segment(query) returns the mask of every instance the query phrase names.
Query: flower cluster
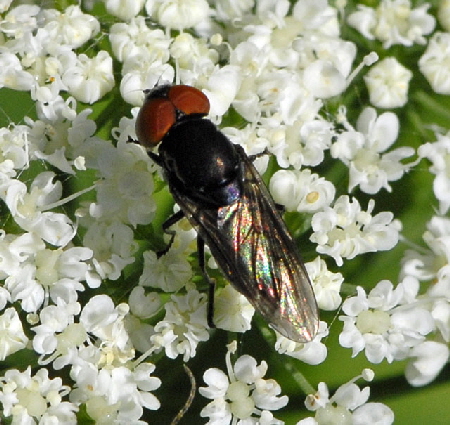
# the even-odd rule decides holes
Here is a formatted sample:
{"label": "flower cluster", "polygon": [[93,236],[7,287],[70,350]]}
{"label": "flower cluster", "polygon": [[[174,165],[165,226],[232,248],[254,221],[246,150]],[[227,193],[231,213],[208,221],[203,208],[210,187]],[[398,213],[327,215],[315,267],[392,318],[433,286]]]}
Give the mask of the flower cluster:
{"label": "flower cluster", "polygon": [[311,236],[311,241],[316,242],[318,252],[332,256],[340,267],[343,263],[343,258],[351,259],[365,252],[373,252],[392,249],[397,243],[400,224],[393,219],[393,214],[389,212],[382,212],[372,217],[371,213],[376,205],[373,199],[369,202],[368,211],[362,211],[357,199],[350,200],[349,195],[343,195],[335,201],[334,207],[328,207],[314,215],[311,224],[314,232]]}
{"label": "flower cluster", "polygon": [[423,4],[419,7],[412,9],[410,0],[386,0],[381,2],[376,9],[366,6],[358,5],[358,10],[352,13],[348,17],[348,23],[355,28],[369,40],[377,39],[383,42],[383,47],[386,49],[395,44],[401,44],[405,46],[412,46],[414,43],[425,44],[427,39],[423,36],[429,35],[434,30],[435,24],[435,18],[431,15],[427,13],[430,6],[429,4]]}
{"label": "flower cluster", "polygon": [[[284,424],[271,413],[286,406],[288,399],[275,379],[264,379],[271,365],[263,359],[270,346],[288,372],[298,361],[317,366],[326,360],[337,314],[344,325],[338,339],[348,358],[363,353],[370,363],[405,361],[404,375],[412,387],[431,383],[450,359],[450,219],[450,135],[444,97],[450,94],[450,1],[442,0],[437,8],[404,0],[380,0],[376,7],[323,0],[248,0],[244,1],[166,0],[87,1],[56,8],[5,1],[0,4],[0,108],[7,121],[0,129],[0,359],[6,366],[0,377],[0,422],[39,424],[96,422],[139,425],[160,420],[155,413],[164,397],[153,391],[166,391],[163,366],[195,359],[207,386],[197,391],[209,400],[199,414],[210,424]],[[178,210],[167,191],[162,171],[136,141],[135,122],[147,90],[162,83],[194,85],[208,97],[211,107],[208,116],[233,143],[243,146],[261,173],[268,171],[268,189],[276,204],[285,209],[287,224],[301,245],[319,309],[325,311],[312,342],[293,342],[266,326],[247,298],[225,282],[206,246],[206,270],[217,287],[213,294],[198,271],[197,232],[183,218],[162,231],[164,220]],[[380,403],[368,403],[370,388],[360,390],[354,382],[361,377],[370,382],[374,373],[367,371],[343,385],[330,397],[326,383],[320,382],[317,392],[297,371],[291,376],[307,395],[306,408],[315,415],[297,424],[352,423],[393,423],[392,409]],[[243,353],[231,360],[237,348],[231,343],[225,358],[226,374],[217,367],[225,330],[233,340],[240,333],[242,352],[266,341],[258,359]],[[16,122],[9,119],[9,107],[20,92],[22,118]],[[387,267],[372,266],[370,258],[388,258],[394,247],[398,253]],[[217,329],[209,329],[211,316]]]}
{"label": "flower cluster", "polygon": [[349,193],[356,187],[369,194],[376,194],[383,188],[391,192],[389,181],[394,181],[400,179],[404,173],[410,169],[411,165],[403,165],[400,161],[414,155],[414,149],[410,147],[403,147],[384,153],[396,140],[398,136],[399,124],[397,116],[391,112],[386,112],[377,117],[375,109],[369,107],[364,109],[358,118],[356,131],[349,123],[343,121],[347,130],[339,134],[331,147],[331,153],[333,157],[342,160],[349,169]]}
{"label": "flower cluster", "polygon": [[375,424],[392,424],[394,419],[394,415],[391,409],[382,403],[367,402],[370,395],[370,388],[366,387],[361,390],[354,382],[361,378],[369,382],[373,380],[374,374],[372,370],[366,369],[362,374],[352,379],[338,388],[331,398],[326,384],[322,382],[318,384],[318,389],[316,393],[308,395],[306,399],[305,404],[308,410],[315,412],[315,417],[305,419],[300,421],[295,425],[317,425],[329,423]]}
{"label": "flower cluster", "polygon": [[208,387],[200,387],[199,392],[205,397],[213,400],[199,413],[203,417],[210,417],[208,424],[228,424],[232,421],[238,424],[246,423],[255,425],[259,423],[281,425],[281,421],[275,419],[269,410],[277,410],[285,406],[288,401],[288,396],[279,396],[281,389],[275,380],[263,380],[268,368],[267,364],[264,360],[259,366],[253,357],[246,355],[239,357],[235,362],[234,367],[231,363],[231,356],[236,350],[236,340],[229,345],[226,356],[227,374],[218,369],[213,368],[206,370],[203,378]]}

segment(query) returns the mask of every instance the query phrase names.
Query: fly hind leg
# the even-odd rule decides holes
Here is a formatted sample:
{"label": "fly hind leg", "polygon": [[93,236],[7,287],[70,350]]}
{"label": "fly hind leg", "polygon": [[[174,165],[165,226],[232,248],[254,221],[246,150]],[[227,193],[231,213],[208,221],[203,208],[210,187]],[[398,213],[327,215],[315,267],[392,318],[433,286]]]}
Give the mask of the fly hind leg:
{"label": "fly hind leg", "polygon": [[[206,270],[205,263],[205,244],[203,239],[198,234],[197,239],[197,246],[199,266],[205,278],[209,284],[208,300],[207,321],[209,328],[215,328],[213,319],[214,313],[214,305],[215,281],[209,275]],[[159,258],[167,253],[172,245],[176,234],[175,230],[170,230],[170,227],[175,224],[185,216],[182,210],[180,210],[165,221],[162,226],[164,233],[169,234],[170,238],[169,242],[165,248],[157,253],[157,257]]]}
{"label": "fly hind leg", "polygon": [[204,241],[199,235],[197,238],[197,242],[198,260],[200,268],[205,278],[209,282],[208,302],[207,321],[209,328],[215,328],[214,319],[213,321],[214,311],[214,303],[215,285],[215,281],[209,275],[206,270],[205,263],[205,248],[204,250],[205,245]]}

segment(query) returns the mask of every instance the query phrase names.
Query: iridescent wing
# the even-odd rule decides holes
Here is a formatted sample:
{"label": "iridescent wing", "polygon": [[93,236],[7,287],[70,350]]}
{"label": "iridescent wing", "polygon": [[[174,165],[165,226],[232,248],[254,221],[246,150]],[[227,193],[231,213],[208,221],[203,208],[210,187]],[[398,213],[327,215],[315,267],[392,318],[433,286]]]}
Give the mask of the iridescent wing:
{"label": "iridescent wing", "polygon": [[307,342],[313,340],[318,328],[318,309],[310,282],[297,248],[284,223],[264,183],[248,157],[240,146],[235,145],[243,168],[243,192],[240,198],[232,204],[221,208],[206,208],[181,193],[174,187],[170,188],[175,200],[208,246],[217,263],[227,278],[238,291],[242,293],[273,328],[286,337],[296,342]]}

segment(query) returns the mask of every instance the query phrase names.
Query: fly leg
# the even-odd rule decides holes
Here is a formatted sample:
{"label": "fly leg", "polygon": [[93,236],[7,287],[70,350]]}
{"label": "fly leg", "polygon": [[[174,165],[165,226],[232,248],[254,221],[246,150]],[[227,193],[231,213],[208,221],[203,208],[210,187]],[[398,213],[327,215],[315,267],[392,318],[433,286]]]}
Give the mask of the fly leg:
{"label": "fly leg", "polygon": [[[150,158],[157,164],[160,166],[164,167],[163,161],[162,160],[159,155],[147,150],[147,153]],[[142,146],[138,140],[132,139],[130,136],[127,141],[127,143],[133,143]]]}
{"label": "fly leg", "polygon": [[266,147],[263,151],[256,154],[248,155],[249,158],[252,163],[253,161],[254,163],[255,159],[262,157],[266,155],[272,155]]}
{"label": "fly leg", "polygon": [[[262,152],[248,156],[251,162],[254,162],[255,160],[256,159],[266,155],[271,155],[271,154],[266,147]],[[280,214],[283,214],[285,211],[285,206],[281,205],[282,204],[275,203],[275,206],[277,210]]]}
{"label": "fly leg", "polygon": [[167,253],[172,245],[176,234],[177,233],[173,230],[168,229],[173,225],[175,224],[184,217],[184,214],[182,210],[180,210],[167,219],[163,224],[162,227],[163,232],[171,236],[169,242],[165,248],[157,253],[157,258],[159,258]]}
{"label": "fly leg", "polygon": [[204,251],[205,244],[203,239],[199,235],[197,238],[197,244],[198,260],[200,268],[205,278],[209,284],[208,302],[207,321],[209,328],[216,328],[213,320],[214,310],[215,281],[208,274],[205,267],[205,249]]}
{"label": "fly leg", "polygon": [[[205,265],[205,244],[203,239],[199,236],[197,236],[197,245],[199,266],[205,278],[209,284],[208,302],[207,321],[209,328],[215,328],[214,321],[213,322],[214,307],[215,281],[207,273]],[[176,233],[174,230],[170,230],[169,228],[185,216],[182,209],[167,219],[163,224],[162,228],[165,233],[170,235],[170,240],[165,248],[157,253],[157,257],[159,258],[167,253],[173,243]]]}

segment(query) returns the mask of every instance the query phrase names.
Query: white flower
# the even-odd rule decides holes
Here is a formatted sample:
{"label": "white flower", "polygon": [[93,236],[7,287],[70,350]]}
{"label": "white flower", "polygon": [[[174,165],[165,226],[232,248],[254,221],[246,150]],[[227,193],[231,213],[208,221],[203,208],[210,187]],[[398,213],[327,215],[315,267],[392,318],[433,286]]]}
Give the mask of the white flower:
{"label": "white flower", "polygon": [[92,15],[83,13],[79,5],[71,5],[64,9],[64,14],[54,9],[43,9],[41,13],[41,25],[48,33],[48,39],[46,43],[61,46],[69,46],[72,50],[80,47],[87,41],[97,35],[100,30],[100,24],[96,18]]}
{"label": "white flower", "polygon": [[358,11],[349,15],[347,22],[367,38],[371,40],[375,38],[383,42],[383,48],[387,49],[394,44],[400,44],[411,47],[414,43],[425,44],[426,40],[424,36],[429,34],[434,30],[435,24],[435,17],[426,13],[430,5],[426,3],[415,9],[411,9],[411,4],[409,0],[382,0],[377,8],[373,9],[362,5],[358,5]]}
{"label": "white flower", "polygon": [[107,221],[120,220],[135,227],[140,224],[149,224],[154,216],[156,205],[152,197],[154,186],[152,172],[154,168],[147,155],[144,156],[141,148],[134,144],[120,141],[116,148],[109,143],[102,143],[97,149],[97,164],[89,164],[93,167],[98,168],[98,174],[103,179],[96,183],[97,199],[96,204],[92,204],[90,208],[95,210],[95,216]]}
{"label": "white flower", "polygon": [[158,0],[148,0],[145,5],[148,15],[154,17],[162,26],[180,30],[192,27],[200,23],[208,18],[209,10],[209,6],[206,0],[172,0],[168,1]]}
{"label": "white flower", "polygon": [[219,328],[232,332],[245,332],[251,328],[251,323],[255,310],[246,297],[241,294],[230,285],[226,285],[223,289],[216,291],[214,298],[214,324]]}
{"label": "white flower", "polygon": [[[434,303],[431,310],[431,313],[435,322],[436,327],[440,334],[439,336],[446,342],[450,342],[450,304],[446,295],[447,290],[442,291],[436,291],[436,296],[439,297]],[[430,296],[434,296],[434,288],[430,290]],[[438,283],[438,286],[443,286],[442,281]]]}
{"label": "white flower", "polygon": [[449,232],[450,218],[434,216],[427,224],[427,229],[423,235],[423,239],[428,247],[426,250],[422,250],[420,253],[412,250],[407,251],[402,261],[402,275],[406,278],[432,282],[425,293],[422,297],[423,301],[426,302],[434,319],[438,337],[447,342],[450,341],[450,305],[448,301],[450,297],[449,272],[450,274],[450,241]]}
{"label": "white flower", "polygon": [[43,308],[40,313],[40,324],[34,327],[33,330],[36,334],[33,340],[33,347],[35,351],[41,355],[39,363],[44,365],[53,362],[53,367],[58,370],[67,365],[75,362],[78,358],[78,348],[84,344],[88,339],[88,335],[83,325],[75,322],[74,316],[79,314],[81,309],[79,303],[72,303],[68,304],[59,299],[57,305],[51,305]]}
{"label": "white flower", "polygon": [[152,352],[154,348],[153,344],[151,342],[151,337],[154,333],[154,327],[146,323],[136,316],[130,314],[125,317],[124,325],[129,337],[134,349],[142,353]]}
{"label": "white flower", "polygon": [[105,6],[108,12],[117,17],[125,21],[129,20],[137,15],[141,10],[144,4],[145,0],[105,0]]}
{"label": "white flower", "polygon": [[77,106],[70,102],[65,103],[61,96],[53,93],[48,97],[37,92],[33,94],[35,95],[37,102],[38,115],[41,119],[34,121],[28,118],[24,118],[29,127],[27,137],[30,159],[34,159],[38,158],[44,160],[68,174],[75,174],[73,167],[76,154],[76,148],[90,137],[95,130],[95,125],[93,121],[87,120],[87,116],[91,111],[85,110],[78,115],[73,108]]}
{"label": "white flower", "polygon": [[[258,108],[268,115],[279,114],[282,122],[297,129],[301,125],[312,122],[314,118],[319,118],[316,114],[322,105],[322,101],[318,100],[316,95],[309,89],[307,80],[305,74],[302,78],[298,73],[291,71],[287,72],[282,69],[272,74],[265,73],[257,89],[263,95]],[[315,81],[317,90],[327,90],[328,82],[325,75],[320,75],[323,79],[319,81]],[[319,86],[324,84],[324,88]]]}
{"label": "white flower", "polygon": [[[240,73],[246,77],[250,76],[253,78],[260,76],[264,71],[267,65],[269,59],[268,52],[269,46],[265,45],[261,47],[257,46],[256,44],[249,41],[241,41],[232,51],[230,55],[230,64],[239,67]],[[246,79],[244,79],[245,83],[250,82]]]}
{"label": "white flower", "polygon": [[315,212],[323,209],[331,204],[335,195],[335,188],[332,183],[316,174],[312,174],[310,169],[306,169],[301,171],[289,170],[280,170],[274,173],[270,181],[269,188],[275,202],[285,207],[287,211],[308,212]]}
{"label": "white flower", "polygon": [[436,93],[447,95],[450,94],[450,72],[447,65],[450,60],[450,34],[439,32],[433,35],[428,44],[427,48],[419,61],[419,68],[426,78]]}
{"label": "white flower", "polygon": [[5,13],[9,8],[13,0],[2,0],[0,4],[0,13]]}
{"label": "white flower", "polygon": [[275,349],[278,353],[287,355],[300,360],[311,365],[317,365],[325,361],[327,354],[327,348],[324,343],[321,342],[322,339],[327,337],[329,333],[326,322],[320,321],[318,331],[314,339],[307,343],[301,343],[295,342],[287,338],[276,332],[277,339],[275,345]]}
{"label": "white flower", "polygon": [[438,141],[426,143],[419,147],[418,153],[421,158],[426,158],[431,161],[432,164],[428,170],[435,175],[433,186],[434,194],[439,202],[439,209],[442,214],[446,214],[450,206],[450,163],[449,159],[450,149],[450,132],[444,135],[437,133],[436,136]]}
{"label": "white flower", "polygon": [[6,357],[26,347],[28,339],[23,330],[21,321],[16,310],[13,308],[7,308],[0,317],[0,361],[4,361]]}
{"label": "white flower", "polygon": [[134,56],[126,62],[126,69],[124,64],[123,71],[124,75],[120,83],[120,93],[124,100],[134,106],[141,106],[144,100],[145,95],[144,90],[155,87],[161,81],[174,81],[175,70],[170,64],[157,61],[150,61],[147,53],[142,56]]}
{"label": "white flower", "polygon": [[63,397],[66,397],[69,391],[69,387],[62,385],[62,380],[58,377],[52,379],[48,378],[48,369],[39,369],[32,377],[30,366],[23,373],[15,369],[7,370],[3,377],[0,377],[0,402],[2,405],[3,414],[6,418],[10,418],[15,423],[35,424],[37,420],[40,423],[63,423],[69,425],[75,425],[77,422],[75,413],[78,409],[75,404],[67,401],[63,401]]}
{"label": "white flower", "polygon": [[62,192],[62,184],[58,181],[54,182],[55,174],[52,172],[43,172],[36,177],[28,190],[25,184],[18,180],[11,179],[0,184],[0,196],[4,201],[8,207],[17,224],[27,231],[34,232],[47,242],[56,246],[65,246],[73,238],[75,230],[73,223],[65,214],[49,212],[44,210],[60,199]]}
{"label": "white flower", "polygon": [[245,355],[238,358],[233,367],[230,360],[230,351],[236,348],[231,343],[226,356],[227,374],[216,368],[210,368],[203,374],[203,379],[208,386],[199,388],[200,395],[213,400],[201,410],[200,416],[210,418],[207,424],[213,425],[228,425],[233,419],[233,423],[254,425],[259,424],[280,425],[283,423],[270,416],[265,411],[281,409],[288,403],[288,396],[279,396],[281,389],[276,381],[262,379],[267,371],[267,365],[264,361],[258,366],[255,359],[251,356]]}
{"label": "white flower", "polygon": [[202,87],[204,94],[208,97],[210,104],[210,110],[209,115],[213,117],[218,116],[222,116],[227,111],[234,100],[241,81],[240,72],[238,67],[230,65],[220,67],[216,66],[209,74],[205,83]]}
{"label": "white flower", "polygon": [[324,99],[335,96],[343,92],[347,86],[345,76],[341,74],[335,66],[329,62],[321,60],[317,60],[306,68],[304,72],[304,78],[311,86],[311,92],[316,97]]}
{"label": "white flower", "polygon": [[142,286],[135,286],[132,290],[128,298],[128,303],[130,307],[130,311],[135,315],[139,317],[144,319],[153,316],[161,308],[162,302],[158,293],[154,292],[146,294]]}
{"label": "white flower", "polygon": [[[8,267],[0,268],[0,272],[5,273],[5,287],[10,293],[12,302],[20,300],[22,307],[25,311],[32,312],[36,311],[46,299],[50,298],[55,302],[59,299],[69,302],[76,301],[78,297],[77,292],[85,290],[81,281],[86,280],[91,286],[94,286],[90,277],[89,266],[84,261],[89,260],[93,254],[90,249],[82,247],[72,247],[64,251],[60,249],[52,250],[45,249],[42,240],[26,233],[8,245],[4,244],[2,248],[8,247],[10,251],[8,256],[0,254],[0,258],[4,259],[8,258],[9,263]],[[29,244],[25,247],[21,245],[24,243]]]}
{"label": "white flower", "polygon": [[28,137],[28,127],[21,125],[14,125],[7,128],[0,128],[0,175],[12,178],[16,176],[16,170],[21,170],[27,168],[29,164],[28,152],[29,148]]}
{"label": "white flower", "polygon": [[370,395],[370,388],[366,387],[361,390],[355,383],[360,377],[369,382],[373,379],[374,373],[369,369],[365,369],[362,374],[356,377],[339,387],[331,398],[329,396],[329,391],[326,384],[322,382],[318,384],[318,391],[314,394],[308,395],[305,401],[306,406],[310,411],[315,411],[315,419],[309,418],[300,421],[295,425],[312,425],[346,423],[350,423],[356,425],[366,425],[370,424],[389,425],[394,422],[394,415],[391,409],[385,405],[380,403],[367,403]]}
{"label": "white flower", "polygon": [[139,421],[143,413],[143,407],[154,411],[160,407],[159,400],[151,393],[161,385],[161,380],[151,375],[155,368],[153,364],[149,363],[140,364],[133,370],[123,366],[99,369],[92,364],[84,362],[77,365],[71,372],[71,377],[76,381],[76,386],[71,395],[74,402],[86,404],[86,410],[90,417],[99,424],[106,425],[112,422],[134,425],[141,425],[143,421]]}
{"label": "white flower", "polygon": [[[342,93],[347,86],[348,81],[346,79],[349,75],[357,52],[356,45],[351,42],[343,40],[337,37],[318,37],[316,34],[309,37],[305,37],[294,40],[292,47],[300,55],[301,66],[304,70],[303,78],[305,82],[305,87],[313,93],[316,97],[325,98]],[[321,75],[313,75],[315,71],[323,74]]]}
{"label": "white flower", "polygon": [[52,300],[55,301],[60,298],[67,302],[72,302],[77,299],[77,295],[76,291],[83,291],[84,287],[80,282],[89,279],[89,266],[85,261],[90,260],[93,253],[89,248],[81,247],[73,247],[65,250],[60,249],[54,250],[42,250],[37,253],[35,259],[36,270],[35,275],[36,280],[44,287],[49,294]]}
{"label": "white flower", "polygon": [[445,344],[433,341],[425,341],[412,349],[410,355],[413,359],[408,362],[405,371],[405,377],[411,385],[416,387],[426,385],[434,380],[448,362],[450,355],[450,351],[446,343]]}
{"label": "white flower", "polygon": [[43,303],[45,299],[45,294],[42,286],[38,284],[34,276],[35,270],[35,266],[30,262],[21,265],[20,269],[16,274],[9,276],[5,281],[5,288],[9,291],[12,302],[19,301],[22,309],[27,312],[35,312]]}
{"label": "white flower", "polygon": [[[316,99],[308,88],[306,80],[301,77],[298,72],[288,69],[281,68],[269,73],[267,71],[259,78],[257,87],[251,89],[256,90],[259,96],[258,113],[265,114],[268,118],[268,125],[271,119],[277,119],[283,124],[290,126],[294,126],[294,130],[298,131],[303,124],[311,121],[318,117],[317,113],[322,105],[321,101]],[[298,146],[298,134],[295,134],[297,144]],[[243,112],[237,107],[238,112]]]}
{"label": "white flower", "polygon": [[244,74],[241,82],[239,90],[236,94],[236,97],[233,103],[233,106],[240,115],[249,122],[252,123],[257,122],[261,116],[259,103],[260,99],[257,93],[255,93],[256,85],[255,79]]}
{"label": "white flower", "polygon": [[442,0],[439,2],[438,9],[438,18],[439,22],[446,31],[450,31],[450,1],[446,0]]}
{"label": "white flower", "polygon": [[112,65],[112,59],[107,51],[100,51],[95,57],[90,58],[84,54],[80,54],[75,61],[69,60],[63,63],[64,68],[62,74],[62,81],[68,88],[69,93],[73,95],[78,100],[83,102],[92,104],[101,98],[114,87],[114,79]]}
{"label": "white flower", "polygon": [[349,168],[349,192],[358,186],[366,193],[375,194],[382,188],[392,191],[388,181],[394,181],[400,179],[405,172],[409,170],[412,164],[403,165],[400,161],[414,154],[414,149],[409,147],[398,148],[385,153],[394,143],[397,138],[399,130],[399,122],[397,116],[390,112],[386,112],[377,117],[375,109],[367,107],[363,110],[357,121],[357,131],[352,129],[339,134],[336,141],[331,148],[331,153],[333,157],[341,159]]}
{"label": "white flower", "polygon": [[1,53],[0,54],[0,87],[5,87],[21,91],[26,90],[30,90],[34,82],[34,78],[32,74],[24,70],[20,61],[15,54],[13,54],[6,51]]}
{"label": "white flower", "polygon": [[318,306],[321,310],[332,311],[338,309],[341,303],[342,298],[339,292],[344,279],[341,273],[334,273],[328,270],[327,266],[324,260],[317,256],[316,259],[305,264],[306,269],[314,290],[314,293]]}
{"label": "white flower", "polygon": [[36,269],[35,260],[36,255],[44,248],[44,243],[40,238],[33,234],[26,233],[17,237],[2,233],[0,240],[0,277],[5,280],[3,291],[3,303],[20,301],[21,308],[28,312],[34,312],[41,306],[44,301],[45,296],[43,287],[36,281],[35,276]]}
{"label": "white flower", "polygon": [[1,31],[12,38],[17,38],[24,37],[24,35],[34,31],[37,27],[37,15],[41,12],[41,8],[38,5],[25,4],[15,7],[8,11],[1,24]]}
{"label": "white flower", "polygon": [[89,151],[85,155],[88,160],[89,167],[97,169],[99,175],[102,179],[96,184],[97,196],[97,203],[90,206],[91,210],[95,209],[94,215],[105,220],[120,220],[135,226],[139,224],[148,224],[152,220],[156,207],[152,195],[154,187],[152,173],[154,166],[144,153],[141,147],[133,143],[127,143],[128,135],[124,133],[129,130],[123,121],[120,127],[112,129],[119,141],[116,147],[112,146],[110,142],[95,140],[92,146],[85,148]]}
{"label": "white flower", "polygon": [[[270,140],[270,152],[276,155],[278,164],[284,168],[292,166],[296,169],[306,166],[317,166],[324,160],[325,152],[330,146],[334,132],[330,123],[324,120],[305,117],[305,123],[301,120],[296,121],[292,126],[280,127],[279,123],[274,123],[272,133],[277,136]],[[309,97],[302,103],[308,111],[315,110],[317,105],[310,104],[313,98]],[[261,135],[265,135],[264,131],[268,131],[268,126],[264,126],[260,131]]]}
{"label": "white flower", "polygon": [[364,80],[369,91],[370,101],[374,106],[381,108],[396,108],[404,106],[408,100],[407,97],[409,86],[409,82],[413,75],[411,71],[400,64],[395,57],[387,57],[374,65],[364,77]]}
{"label": "white flower", "polygon": [[375,205],[374,201],[370,199],[367,211],[362,211],[357,200],[351,201],[346,194],[337,199],[333,207],[328,207],[323,211],[315,213],[311,222],[314,233],[310,237],[311,241],[318,244],[317,251],[323,254],[327,254],[333,257],[339,266],[343,264],[342,257],[350,259],[367,252],[375,252],[381,250],[388,250],[394,247],[398,242],[400,226],[399,222],[393,220],[393,214],[389,212],[382,212],[372,217],[371,213]]}
{"label": "white flower", "polygon": [[357,288],[359,294],[344,301],[342,309],[346,316],[341,316],[340,320],[344,322],[344,328],[339,338],[340,344],[345,347],[353,350],[352,356],[355,357],[360,351],[365,350],[365,354],[368,360],[373,363],[379,363],[385,358],[390,363],[395,360],[402,360],[409,356],[412,349],[424,341],[426,335],[434,330],[434,321],[429,311],[422,307],[419,302],[414,302],[418,289],[418,280],[405,278],[394,290],[392,283],[388,281],[381,281],[370,292],[368,297],[361,286]]}
{"label": "white flower", "polygon": [[217,15],[217,19],[224,21],[232,21],[243,17],[244,13],[248,13],[254,5],[254,0],[242,0],[238,2],[231,0],[219,0],[215,2],[215,11]]}
{"label": "white flower", "polygon": [[11,234],[7,234],[1,230],[0,233],[0,279],[4,279],[17,273],[23,265],[21,264],[30,257],[32,257],[40,250],[44,248],[44,245],[41,239],[34,234],[27,233],[17,236]]}
{"label": "white flower", "polygon": [[169,47],[171,44],[171,39],[160,29],[150,29],[146,24],[146,20],[142,15],[132,19],[127,23],[117,23],[111,26],[109,34],[109,38],[114,55],[119,61],[124,62],[135,56],[141,56],[145,54],[149,54],[149,59],[163,63],[167,62],[170,58]]}
{"label": "white flower", "polygon": [[300,2],[296,2],[293,9],[292,14],[303,26],[305,32],[316,31],[321,34],[335,37],[339,35],[339,26],[337,12],[333,7],[329,6],[327,0],[303,0]]}
{"label": "white flower", "polygon": [[[245,128],[237,129],[234,127],[226,127],[221,129],[224,134],[235,144],[240,144],[248,155],[254,155],[262,152],[268,147],[268,141],[265,136],[266,135],[260,133],[259,129],[255,129],[253,125],[249,124]],[[268,155],[264,155],[261,157],[255,159],[254,164],[259,173],[264,173],[267,168],[268,160]]]}
{"label": "white flower", "polygon": [[4,310],[7,304],[11,302],[11,297],[10,293],[6,288],[2,287],[0,287],[0,310]]}
{"label": "white flower", "polygon": [[[205,70],[212,70],[220,57],[215,49],[211,49],[207,41],[203,39],[199,39],[186,32],[182,32],[174,38],[172,40],[169,51],[172,58],[176,60],[180,68],[180,77],[183,82],[187,84],[189,83],[197,85],[200,81],[196,81],[197,77],[197,72],[205,73]],[[234,65],[234,64],[230,57],[230,65]]]}
{"label": "white flower", "polygon": [[377,14],[375,9],[373,8],[358,4],[358,10],[348,15],[347,19],[347,23],[351,26],[358,30],[364,37],[370,40],[375,39],[374,30],[377,23]]}
{"label": "white flower", "polygon": [[[136,243],[131,228],[122,223],[114,221],[112,223],[95,221],[90,217],[86,217],[85,221],[87,230],[83,238],[83,245],[90,248],[94,252],[93,260],[93,264],[95,271],[100,277],[114,280],[118,279],[124,267],[129,264],[135,261],[133,254],[136,249]],[[97,280],[94,273],[90,276],[93,281]]]}
{"label": "white flower", "polygon": [[[413,276],[420,280],[432,280],[435,284],[441,280],[447,281],[450,267],[450,219],[445,217],[433,216],[427,224],[427,229],[423,235],[423,239],[429,248],[424,252],[418,252],[411,250],[407,250],[402,262],[402,276]],[[445,295],[450,296],[450,292]]]}
{"label": "white flower", "polygon": [[[65,102],[61,96],[57,95],[42,98],[36,93],[37,98],[38,120],[34,121],[28,118],[24,119],[29,126],[28,137],[30,155],[31,159],[41,158],[64,172],[72,175],[76,174],[77,162],[87,161],[91,164],[93,152],[90,148],[93,142],[93,135],[96,130],[96,123],[88,118],[92,110],[86,109],[77,115],[76,108],[76,101],[72,98]],[[88,155],[85,159],[83,155]]]}
{"label": "white flower", "polygon": [[150,338],[156,348],[163,348],[169,358],[175,358],[182,353],[185,362],[196,355],[196,349],[199,342],[209,340],[209,335],[206,314],[207,303],[205,294],[201,294],[195,290],[191,290],[185,295],[172,295],[172,301],[165,304],[166,315],[163,320],[157,323],[154,329],[155,334]]}
{"label": "white flower", "polygon": [[139,280],[139,285],[162,289],[165,292],[175,292],[182,288],[192,278],[192,269],[183,252],[179,250],[171,249],[161,257],[157,257],[156,253],[152,251],[145,251],[143,254],[144,263],[143,272]]}
{"label": "white flower", "polygon": [[116,307],[111,299],[106,295],[96,295],[89,300],[81,312],[80,317],[80,323],[90,335],[98,340],[99,351],[95,359],[95,363],[100,367],[111,367],[124,364],[129,361],[134,357],[134,351],[125,328],[124,319],[129,310],[127,304],[120,304]]}

